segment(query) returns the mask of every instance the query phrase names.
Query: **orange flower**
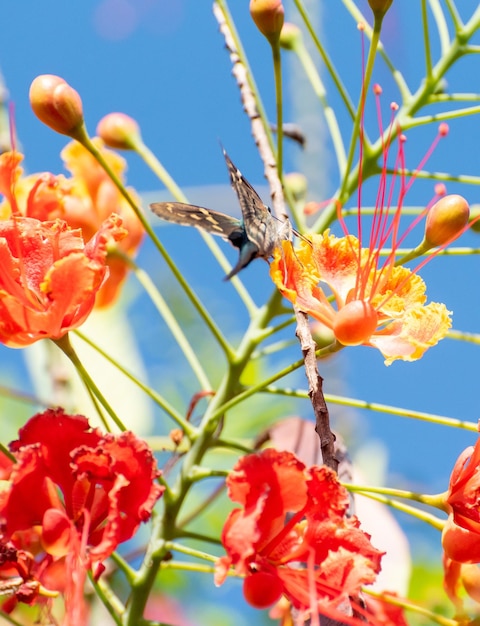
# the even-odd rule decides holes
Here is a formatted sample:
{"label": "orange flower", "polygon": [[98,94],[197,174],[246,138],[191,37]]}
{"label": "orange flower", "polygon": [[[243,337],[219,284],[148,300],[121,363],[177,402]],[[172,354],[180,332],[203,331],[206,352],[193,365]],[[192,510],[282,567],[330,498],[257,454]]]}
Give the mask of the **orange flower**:
{"label": "orange flower", "polygon": [[[90,153],[77,142],[70,142],[62,152],[62,157],[68,170],[73,174],[74,194],[67,200],[65,218],[70,225],[81,228],[87,240],[89,232],[95,231],[100,223],[113,211],[121,216],[124,227],[128,233],[118,246],[118,252],[131,256],[135,254],[144,236],[144,229],[135,213],[104,171]],[[110,253],[107,262],[110,272],[109,278],[99,295],[97,306],[107,306],[115,299],[121,285],[127,276],[128,266],[120,256]],[[93,141],[101,151],[110,166],[121,179],[127,166],[125,160],[117,154],[103,147],[101,140],[94,137]],[[136,204],[140,203],[134,191],[130,187],[129,192]],[[80,202],[74,198],[80,198]]]}
{"label": "orange flower", "polygon": [[237,574],[244,576],[244,596],[254,606],[263,608],[276,602],[283,594],[299,611],[315,611],[328,615],[334,614],[341,602],[358,593],[362,585],[372,583],[380,569],[381,553],[372,546],[368,535],[361,531],[357,518],[346,516],[349,505],[349,494],[340,484],[335,473],[325,466],[308,468],[291,453],[268,449],[241,458],[227,479],[229,497],[242,505],[230,513],[223,528],[222,539],[227,555],[217,560],[215,580],[217,585],[222,584],[232,564]]}
{"label": "orange flower", "polygon": [[[282,248],[275,251],[270,270],[271,277],[283,295],[297,307],[321,322],[333,331],[337,340],[344,345],[369,345],[378,348],[384,356],[387,365],[398,359],[412,361],[420,358],[426,350],[445,336],[451,324],[448,311],[443,304],[433,303],[425,306],[425,284],[421,278],[406,268],[394,266],[392,260],[379,269],[374,259],[378,260],[378,255],[368,249],[361,249],[356,237],[350,235],[338,238],[328,233],[321,235],[312,235],[310,243],[302,240],[300,250],[294,250],[290,241],[282,242]],[[337,308],[332,305],[321,287],[317,286],[319,282],[326,284],[332,292]]]}
{"label": "orange flower", "polygon": [[[302,240],[299,250],[294,250],[291,241],[283,241],[275,251],[270,271],[272,279],[283,295],[299,309],[307,313],[333,331],[337,341],[345,346],[366,345],[376,347],[384,355],[386,366],[398,359],[412,361],[419,359],[427,349],[444,337],[451,325],[450,314],[443,303],[431,303],[426,306],[425,283],[416,273],[433,255],[425,258],[412,272],[397,261],[397,252],[412,228],[431,211],[431,217],[427,221],[426,235],[411,257],[422,254],[434,246],[446,247],[468,227],[469,206],[460,196],[447,196],[435,204],[429,204],[404,233],[400,233],[400,220],[407,192],[415,177],[407,182],[405,172],[404,136],[398,133],[398,152],[394,167],[399,173],[389,178],[387,164],[389,148],[393,131],[391,126],[383,135],[383,161],[376,204],[367,245],[363,244],[361,216],[362,156],[360,157],[358,223],[359,238],[349,233],[338,205],[338,218],[345,235],[339,238],[328,232],[311,235],[310,241]],[[441,124],[435,141],[420,164],[424,164],[439,139],[447,134],[448,126]],[[382,262],[382,250],[387,246],[392,249]],[[393,203],[393,193],[397,187],[399,191],[397,202]],[[381,93],[381,87],[375,85],[374,90],[377,99]],[[438,189],[436,199],[445,193],[443,187]],[[324,291],[326,285],[329,298]]]}
{"label": "orange flower", "polygon": [[10,347],[23,347],[43,338],[58,339],[84,322],[93,308],[96,296],[107,274],[105,261],[109,242],[120,239],[124,234],[119,217],[114,215],[104,222],[95,236],[85,245],[79,230],[71,230],[63,220],[44,222],[32,218],[15,216],[7,220],[0,221],[0,342]]}
{"label": "orange flower", "polygon": [[250,13],[257,27],[260,31],[269,41],[272,45],[279,40],[280,35],[284,21],[284,8],[281,0],[250,0]]}
{"label": "orange flower", "polygon": [[[45,221],[61,218],[72,228],[80,228],[85,242],[89,241],[99,229],[104,221],[114,212],[120,216],[127,235],[118,243],[111,240],[109,244],[107,262],[109,269],[109,276],[102,287],[95,302],[96,307],[106,306],[112,303],[117,296],[120,288],[127,275],[128,267],[124,260],[115,251],[129,255],[133,255],[141,243],[144,234],[143,227],[131,208],[104,171],[90,153],[77,142],[72,142],[61,152],[67,168],[73,176],[69,178],[61,175],[55,176],[49,173],[34,174],[22,178],[22,170],[19,165],[23,157],[17,153],[6,153],[0,157],[0,193],[5,196],[6,201],[3,205],[3,215],[8,216],[11,212]],[[104,149],[101,140],[94,138],[94,142],[102,151],[103,155],[117,175],[121,178],[125,169],[125,160],[110,150]],[[129,190],[135,199],[134,191]]]}

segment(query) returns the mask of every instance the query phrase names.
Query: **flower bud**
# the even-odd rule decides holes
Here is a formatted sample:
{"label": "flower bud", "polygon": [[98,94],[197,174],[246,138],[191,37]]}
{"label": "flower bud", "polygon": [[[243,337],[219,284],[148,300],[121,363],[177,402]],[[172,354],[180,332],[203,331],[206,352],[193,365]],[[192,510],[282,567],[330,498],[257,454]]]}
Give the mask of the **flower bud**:
{"label": "flower bud", "polygon": [[471,205],[470,212],[470,230],[476,233],[480,233],[480,204]]}
{"label": "flower bud", "polygon": [[335,336],[332,329],[331,329],[321,322],[314,320],[310,326],[311,333],[314,340],[318,348],[323,348],[332,344],[335,340]]}
{"label": "flower bud", "polygon": [[307,191],[307,181],[306,177],[302,174],[298,172],[292,172],[285,175],[284,179],[284,183],[289,192],[292,196],[295,201],[301,200],[305,198]]}
{"label": "flower bud", "polygon": [[126,150],[133,149],[140,139],[140,129],[137,123],[134,119],[127,115],[119,112],[115,112],[107,115],[101,119],[97,126],[97,134],[104,142],[107,146],[115,149]]}
{"label": "flower bud", "polygon": [[78,131],[84,125],[82,102],[78,92],[71,87],[66,81],[56,75],[40,75],[34,79],[31,85],[29,95],[31,105],[34,113],[42,122],[57,132],[63,134],[74,137]]}
{"label": "flower bud", "polygon": [[300,28],[294,24],[287,22],[285,22],[281,30],[280,37],[280,46],[287,50],[294,50],[301,39],[302,35]]}
{"label": "flower bud", "polygon": [[260,572],[249,575],[244,579],[243,590],[245,598],[250,605],[256,608],[263,609],[269,607],[279,600],[282,595],[282,585],[278,576],[267,572],[260,571]]}
{"label": "flower bud", "polygon": [[338,311],[333,324],[333,331],[337,340],[342,344],[346,346],[353,346],[360,345],[367,342],[375,331],[378,324],[378,315],[371,303],[360,300],[353,300],[348,303]]}
{"label": "flower bud", "polygon": [[394,0],[368,0],[369,5],[373,12],[375,17],[379,18],[383,18],[383,17],[389,9],[393,1]]}
{"label": "flower bud", "polygon": [[272,45],[278,42],[284,21],[284,9],[281,0],[250,0],[250,13],[257,27],[264,36],[268,39]]}
{"label": "flower bud", "polygon": [[425,242],[430,248],[440,246],[449,243],[454,240],[461,234],[469,219],[469,206],[466,200],[462,196],[454,194],[450,194],[445,196],[435,203],[429,211],[427,216],[425,230]]}

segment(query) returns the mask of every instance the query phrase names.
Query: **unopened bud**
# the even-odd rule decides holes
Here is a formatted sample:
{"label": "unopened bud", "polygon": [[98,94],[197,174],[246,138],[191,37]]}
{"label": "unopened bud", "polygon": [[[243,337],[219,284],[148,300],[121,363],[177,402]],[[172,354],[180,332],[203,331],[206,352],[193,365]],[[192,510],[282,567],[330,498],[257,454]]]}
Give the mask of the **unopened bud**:
{"label": "unopened bud", "polygon": [[369,5],[373,12],[375,17],[379,18],[383,18],[383,17],[389,9],[394,0],[368,0]]}
{"label": "unopened bud", "polygon": [[327,346],[332,344],[335,340],[335,336],[332,330],[322,323],[314,320],[311,324],[311,333],[314,340],[318,348],[323,348]]}
{"label": "unopened bud", "polygon": [[177,428],[170,430],[170,438],[174,444],[178,447],[182,441],[184,436],[184,431],[178,428]]}
{"label": "unopened bud", "polygon": [[31,84],[29,96],[32,109],[37,117],[45,124],[57,132],[76,138],[78,130],[82,128],[84,124],[82,102],[79,94],[63,78],[53,75],[39,75]]}
{"label": "unopened bud", "polygon": [[427,216],[425,228],[425,242],[430,248],[440,246],[451,242],[461,235],[469,219],[469,206],[466,200],[462,196],[454,194],[450,194],[443,197],[435,203],[429,211]]}
{"label": "unopened bud", "polygon": [[284,22],[284,8],[281,0],[250,0],[250,13],[257,27],[260,31],[269,41],[272,45],[278,43]]}
{"label": "unopened bud", "polygon": [[281,30],[280,37],[280,46],[287,50],[294,50],[302,38],[302,34],[300,28],[294,24],[287,22],[285,22]]}
{"label": "unopened bud", "polygon": [[284,182],[285,186],[291,194],[294,200],[297,201],[304,199],[306,195],[307,191],[307,181],[306,177],[302,174],[298,172],[292,172],[284,175]]}
{"label": "unopened bud", "polygon": [[115,149],[126,150],[132,149],[141,141],[140,134],[140,129],[136,121],[126,114],[115,112],[107,115],[101,119],[97,126],[97,134],[104,142],[107,146]]}
{"label": "unopened bud", "polygon": [[480,204],[476,204],[471,206],[470,211],[470,230],[476,233],[480,233]]}

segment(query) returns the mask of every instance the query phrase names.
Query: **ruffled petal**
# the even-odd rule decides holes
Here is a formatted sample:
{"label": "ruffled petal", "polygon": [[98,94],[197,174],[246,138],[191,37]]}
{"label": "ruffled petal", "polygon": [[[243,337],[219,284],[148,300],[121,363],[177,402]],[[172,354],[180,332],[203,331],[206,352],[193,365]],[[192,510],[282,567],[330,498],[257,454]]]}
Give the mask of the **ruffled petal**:
{"label": "ruffled petal", "polygon": [[441,339],[445,337],[451,325],[450,313],[442,303],[431,303],[425,306],[417,306],[405,310],[402,318],[389,324],[383,332],[372,335],[369,343],[378,348],[386,359],[384,364],[389,365],[395,360],[414,361],[420,359],[427,349],[437,344]]}

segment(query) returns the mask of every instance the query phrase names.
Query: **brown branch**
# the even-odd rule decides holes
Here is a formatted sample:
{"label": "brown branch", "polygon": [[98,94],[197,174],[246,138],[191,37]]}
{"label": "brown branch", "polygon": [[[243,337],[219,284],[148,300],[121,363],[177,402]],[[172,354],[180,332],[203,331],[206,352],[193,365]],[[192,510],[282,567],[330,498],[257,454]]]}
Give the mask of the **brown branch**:
{"label": "brown branch", "polygon": [[[269,183],[274,211],[277,216],[281,217],[285,214],[283,190],[277,172],[275,159],[263,121],[259,113],[253,86],[253,80],[249,75],[248,68],[241,58],[242,52],[234,32],[230,29],[228,16],[217,1],[212,8],[225,42],[232,65],[232,73],[238,85],[244,109],[250,120],[252,132],[261,157],[265,165],[265,175]],[[296,334],[300,341],[305,363],[305,369],[309,385],[309,392],[316,420],[316,431],[319,436],[323,460],[324,464],[337,471],[339,462],[335,459],[334,446],[335,438],[330,429],[328,408],[325,402],[322,390],[322,379],[318,372],[315,351],[316,347],[311,335],[306,314],[296,310],[297,324]]]}
{"label": "brown branch", "polygon": [[229,53],[232,66],[232,73],[238,85],[244,110],[250,120],[252,133],[265,169],[265,176],[269,185],[272,202],[272,210],[278,218],[283,219],[285,215],[285,206],[282,186],[278,176],[275,157],[261,116],[259,112],[255,95],[252,85],[253,80],[250,76],[246,65],[241,58],[242,52],[236,38],[229,25],[227,16],[219,3],[215,2],[213,6],[214,15],[218,22],[220,31],[224,38],[226,47]]}
{"label": "brown branch", "polygon": [[296,334],[299,340],[304,358],[305,370],[309,387],[308,391],[314,412],[316,423],[315,429],[320,439],[320,445],[324,464],[337,472],[338,468],[338,461],[335,455],[335,437],[330,428],[330,424],[328,408],[323,395],[323,380],[318,371],[316,353],[316,346],[311,334],[307,314],[297,309],[295,309],[297,323]]}

